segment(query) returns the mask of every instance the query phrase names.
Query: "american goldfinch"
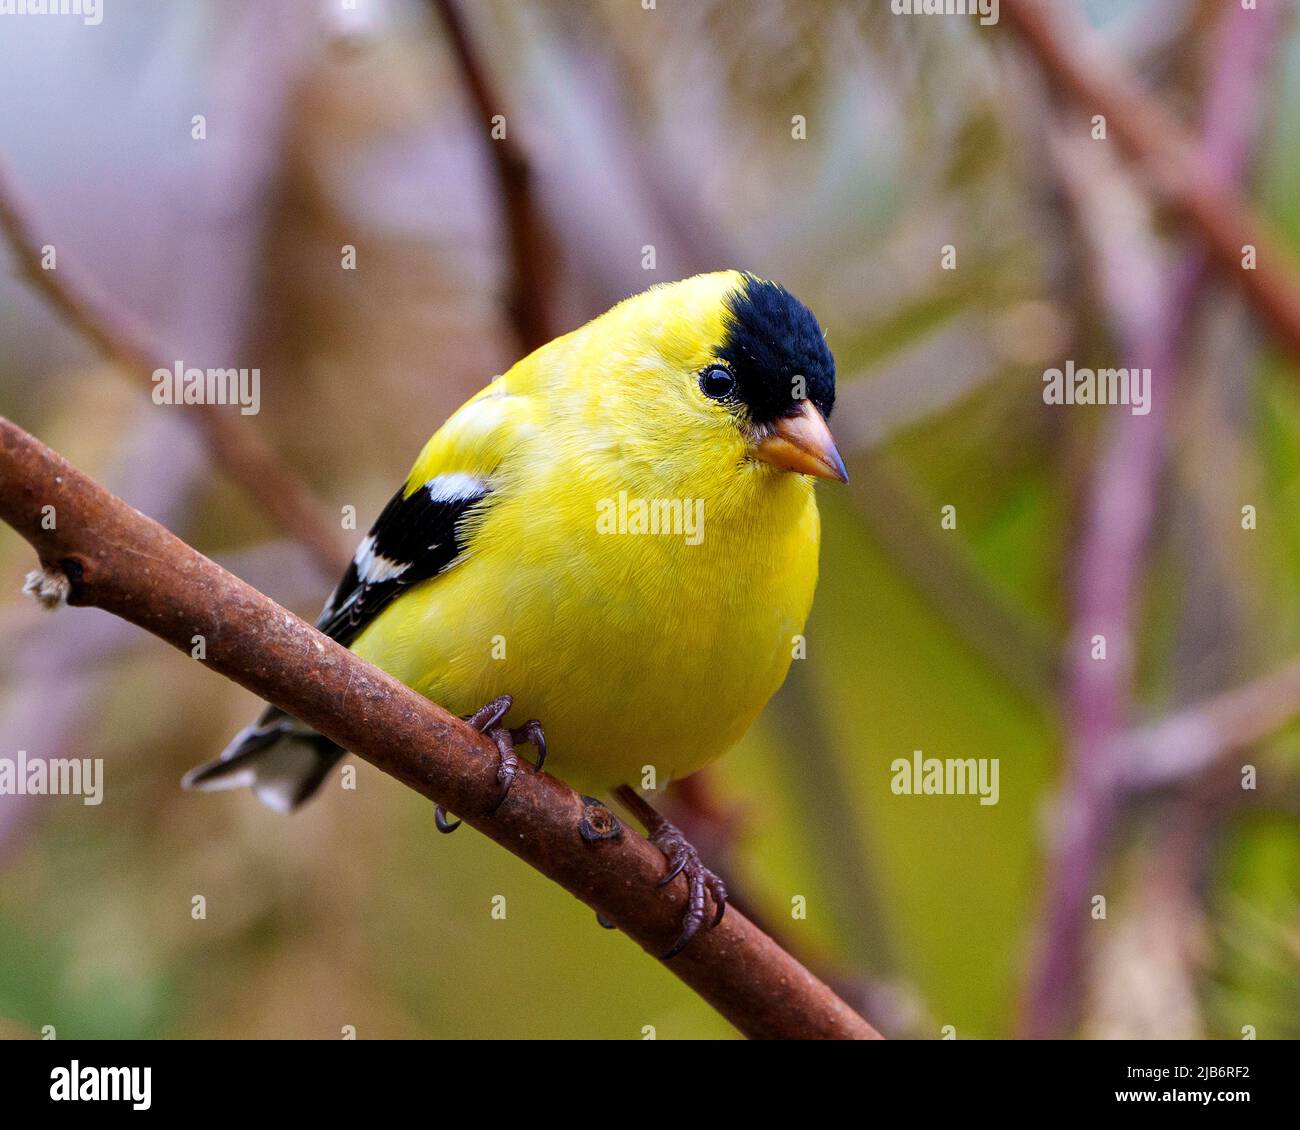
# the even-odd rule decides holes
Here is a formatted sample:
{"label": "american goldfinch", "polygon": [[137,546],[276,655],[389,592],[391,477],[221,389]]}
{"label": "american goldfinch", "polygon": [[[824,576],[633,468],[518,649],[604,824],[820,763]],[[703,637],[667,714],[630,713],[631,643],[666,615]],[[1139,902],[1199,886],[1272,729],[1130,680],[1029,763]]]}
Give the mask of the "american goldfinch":
{"label": "american goldfinch", "polygon": [[[819,519],[811,477],[848,480],[828,427],[835,396],[834,360],[813,314],[781,286],[746,273],[725,270],[654,287],[528,355],[469,400],[428,441],[404,483],[377,518],[316,623],[334,639],[491,735],[500,749],[503,799],[516,770],[515,742],[532,743],[553,773],[588,793],[652,779],[659,788],[708,764],[737,742],[784,679],[812,602],[818,567]],[[274,809],[291,810],[312,795],[345,751],[272,706],[215,760],[187,774],[186,787],[214,789],[248,786]],[[668,877],[685,872],[691,897],[679,950],[703,921],[707,888],[721,918],[726,891],[676,829],[621,787],[669,860]]]}

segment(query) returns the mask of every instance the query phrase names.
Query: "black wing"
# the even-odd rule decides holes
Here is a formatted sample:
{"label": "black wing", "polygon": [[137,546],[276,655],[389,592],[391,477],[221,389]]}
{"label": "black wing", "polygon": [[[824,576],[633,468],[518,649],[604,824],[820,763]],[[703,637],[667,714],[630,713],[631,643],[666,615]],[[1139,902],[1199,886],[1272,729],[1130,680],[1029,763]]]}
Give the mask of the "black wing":
{"label": "black wing", "polygon": [[344,646],[348,646],[384,607],[407,587],[440,574],[459,556],[465,546],[457,528],[462,518],[488,496],[488,486],[481,478],[455,472],[434,478],[406,498],[401,488],[387,504],[354,555],[353,561],[317,620],[316,626]]}

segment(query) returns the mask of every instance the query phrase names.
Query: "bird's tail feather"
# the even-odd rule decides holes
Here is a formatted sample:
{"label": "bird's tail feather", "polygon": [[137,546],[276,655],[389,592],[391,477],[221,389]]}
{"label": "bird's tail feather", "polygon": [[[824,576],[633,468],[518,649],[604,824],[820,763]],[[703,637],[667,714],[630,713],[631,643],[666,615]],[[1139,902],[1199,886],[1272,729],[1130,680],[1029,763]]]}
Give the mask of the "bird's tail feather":
{"label": "bird's tail feather", "polygon": [[251,787],[259,800],[277,811],[287,812],[298,807],[316,791],[334,765],[344,756],[347,751],[272,705],[252,724],[239,733],[217,759],[191,770],[182,780],[182,788],[204,791]]}

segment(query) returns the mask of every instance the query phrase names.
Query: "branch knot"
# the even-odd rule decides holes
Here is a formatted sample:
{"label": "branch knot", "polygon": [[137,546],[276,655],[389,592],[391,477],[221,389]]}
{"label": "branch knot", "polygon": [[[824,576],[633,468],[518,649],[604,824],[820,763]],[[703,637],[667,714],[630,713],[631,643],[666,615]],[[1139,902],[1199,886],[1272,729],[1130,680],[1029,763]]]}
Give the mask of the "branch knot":
{"label": "branch knot", "polygon": [[72,581],[59,567],[43,564],[42,569],[30,571],[26,576],[22,592],[32,596],[42,607],[52,610],[66,604],[72,588]]}

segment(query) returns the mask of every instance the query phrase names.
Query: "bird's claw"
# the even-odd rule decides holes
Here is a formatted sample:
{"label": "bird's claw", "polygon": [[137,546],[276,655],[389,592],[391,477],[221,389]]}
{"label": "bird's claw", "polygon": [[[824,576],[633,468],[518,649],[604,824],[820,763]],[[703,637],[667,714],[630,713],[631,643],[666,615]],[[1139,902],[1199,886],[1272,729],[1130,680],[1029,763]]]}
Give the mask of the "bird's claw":
{"label": "bird's claw", "polygon": [[517,775],[519,761],[511,731],[504,727],[498,726],[485,732],[495,742],[499,756],[497,779],[499,787],[499,796],[492,810],[495,811],[506,799]]}
{"label": "bird's claw", "polygon": [[469,717],[467,721],[469,725],[485,734],[496,728],[509,712],[513,705],[513,697],[507,693],[490,701]]}
{"label": "bird's claw", "polygon": [[[499,794],[493,812],[504,802],[517,776],[519,761],[515,748],[516,743],[532,744],[537,750],[537,769],[541,769],[546,757],[546,739],[541,725],[535,718],[512,730],[500,724],[513,706],[512,695],[502,695],[486,704],[467,719],[468,724],[492,739],[497,747],[499,758],[497,775]],[[439,832],[450,833],[460,826],[461,820],[449,820],[445,808],[439,805],[435,811],[435,821]]]}
{"label": "bird's claw", "polygon": [[712,896],[716,909],[713,917],[707,924],[710,930],[721,922],[727,906],[727,891],[723,881],[703,864],[698,852],[675,825],[664,821],[650,833],[650,841],[663,852],[668,864],[667,872],[657,885],[663,887],[670,883],[679,875],[685,874],[688,888],[687,908],[683,917],[681,933],[673,946],[661,956],[665,961],[681,952],[692,939],[706,919],[706,892]]}
{"label": "bird's claw", "polygon": [[535,767],[538,771],[542,771],[547,755],[547,748],[545,736],[540,721],[533,719],[526,722],[521,726],[510,731],[512,742],[516,744],[532,744],[537,752]]}

